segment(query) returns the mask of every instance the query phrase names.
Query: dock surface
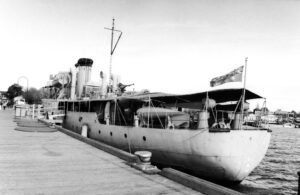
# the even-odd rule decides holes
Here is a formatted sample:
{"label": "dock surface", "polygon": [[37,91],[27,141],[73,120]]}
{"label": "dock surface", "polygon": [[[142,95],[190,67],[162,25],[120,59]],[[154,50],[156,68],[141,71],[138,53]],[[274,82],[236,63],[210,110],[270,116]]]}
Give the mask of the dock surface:
{"label": "dock surface", "polygon": [[129,166],[121,159],[70,137],[60,132],[27,132],[14,130],[17,125],[13,120],[13,110],[0,110],[0,194],[189,194],[200,194],[200,193],[173,181],[159,175],[148,175]]}

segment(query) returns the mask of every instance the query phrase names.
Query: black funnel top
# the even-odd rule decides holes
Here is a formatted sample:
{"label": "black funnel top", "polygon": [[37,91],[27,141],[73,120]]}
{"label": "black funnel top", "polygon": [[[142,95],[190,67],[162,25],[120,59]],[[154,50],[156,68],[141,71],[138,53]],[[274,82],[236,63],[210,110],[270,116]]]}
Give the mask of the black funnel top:
{"label": "black funnel top", "polygon": [[76,64],[75,65],[76,69],[78,66],[90,66],[91,67],[93,63],[93,60],[89,58],[80,58]]}

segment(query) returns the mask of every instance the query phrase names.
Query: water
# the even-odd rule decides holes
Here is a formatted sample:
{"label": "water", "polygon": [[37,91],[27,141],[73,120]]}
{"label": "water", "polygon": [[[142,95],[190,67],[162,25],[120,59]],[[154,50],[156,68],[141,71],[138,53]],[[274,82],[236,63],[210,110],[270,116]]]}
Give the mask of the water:
{"label": "water", "polygon": [[297,172],[300,171],[300,128],[293,128],[273,127],[272,130],[272,136],[269,148],[266,155],[263,160],[260,164],[240,185],[236,186],[231,186],[231,188],[246,194],[297,194],[298,186],[298,177]]}

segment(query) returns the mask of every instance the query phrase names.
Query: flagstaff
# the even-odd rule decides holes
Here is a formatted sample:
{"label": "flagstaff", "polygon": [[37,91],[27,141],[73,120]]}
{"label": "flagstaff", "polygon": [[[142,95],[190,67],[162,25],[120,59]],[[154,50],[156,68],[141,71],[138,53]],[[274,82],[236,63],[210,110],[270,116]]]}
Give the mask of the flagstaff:
{"label": "flagstaff", "polygon": [[242,127],[243,118],[244,114],[244,106],[246,87],[246,78],[247,62],[248,58],[246,56],[245,61],[245,65],[243,65],[235,69],[227,74],[217,77],[213,78],[210,82],[210,86],[213,87],[224,84],[224,83],[233,82],[242,82],[243,78],[243,72],[245,72],[244,75],[244,85],[242,89],[242,94],[241,92],[240,100],[237,102],[236,109],[234,112],[235,113],[238,109],[240,101],[242,101],[241,106],[241,112],[239,116],[238,122],[241,127]]}
{"label": "flagstaff", "polygon": [[247,58],[246,56],[245,60],[244,79],[243,94],[242,98],[241,111],[242,111],[241,118],[243,124],[244,112],[244,104],[245,98],[246,84],[247,67],[248,56]]}

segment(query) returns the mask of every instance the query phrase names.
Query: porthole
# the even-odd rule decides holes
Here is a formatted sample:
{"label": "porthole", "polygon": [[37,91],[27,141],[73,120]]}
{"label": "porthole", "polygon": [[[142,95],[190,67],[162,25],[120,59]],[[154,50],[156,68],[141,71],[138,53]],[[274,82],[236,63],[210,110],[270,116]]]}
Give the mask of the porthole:
{"label": "porthole", "polygon": [[146,137],[144,136],[143,135],[143,140],[146,141]]}
{"label": "porthole", "polygon": [[125,132],[124,137],[127,138],[127,134]]}
{"label": "porthole", "polygon": [[113,134],[111,131],[110,133],[111,137]]}
{"label": "porthole", "polygon": [[101,130],[99,130],[98,133],[101,134]]}

